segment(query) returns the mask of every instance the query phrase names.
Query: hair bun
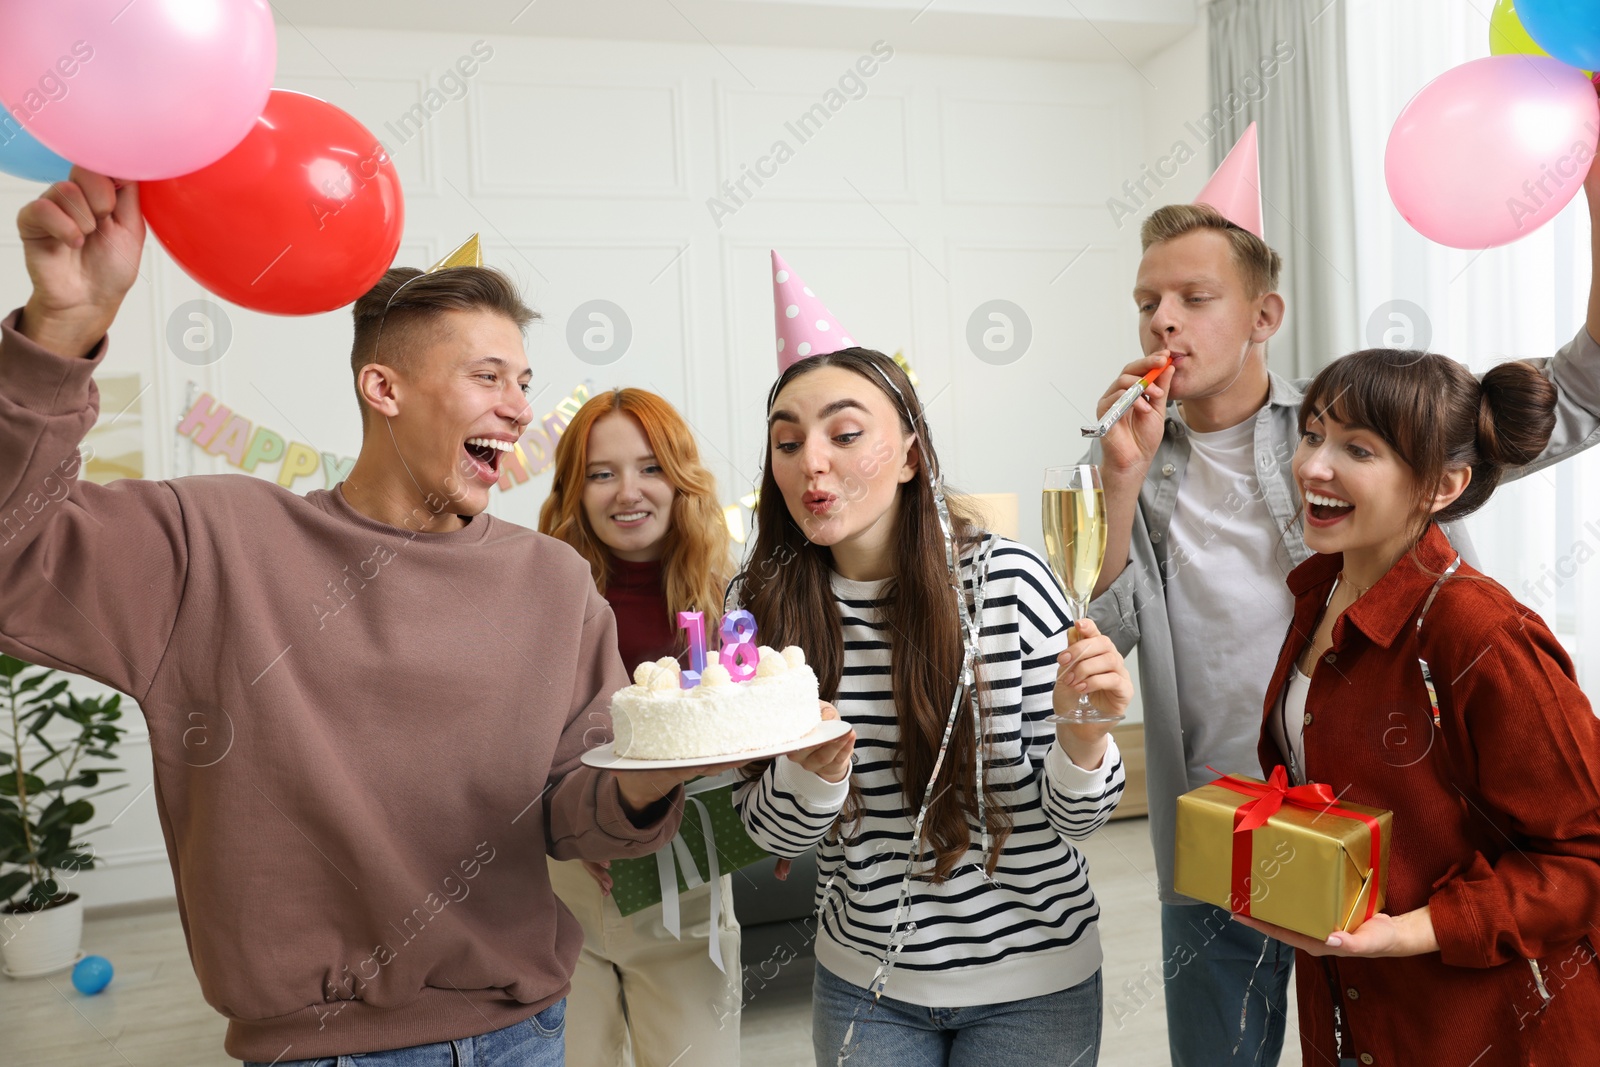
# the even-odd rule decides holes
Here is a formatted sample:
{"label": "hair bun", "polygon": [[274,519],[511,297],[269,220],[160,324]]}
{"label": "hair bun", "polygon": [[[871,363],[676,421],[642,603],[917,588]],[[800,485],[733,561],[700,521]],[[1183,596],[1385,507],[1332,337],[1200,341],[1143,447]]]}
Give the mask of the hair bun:
{"label": "hair bun", "polygon": [[1525,361],[1509,361],[1490,368],[1481,381],[1477,426],[1477,448],[1480,460],[1498,467],[1519,466],[1532,462],[1545,450],[1555,426],[1556,387],[1536,367]]}

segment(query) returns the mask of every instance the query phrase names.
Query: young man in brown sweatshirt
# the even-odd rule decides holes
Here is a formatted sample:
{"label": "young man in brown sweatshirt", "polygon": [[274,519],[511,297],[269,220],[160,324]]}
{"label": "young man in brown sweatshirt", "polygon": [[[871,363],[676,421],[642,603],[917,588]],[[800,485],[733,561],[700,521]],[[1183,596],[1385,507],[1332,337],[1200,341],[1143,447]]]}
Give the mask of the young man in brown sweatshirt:
{"label": "young man in brown sweatshirt", "polygon": [[278,1063],[398,1050],[363,1063],[561,1064],[564,998],[583,934],[549,888],[545,856],[599,860],[648,854],[667,843],[679,824],[683,770],[615,775],[580,765],[580,752],[610,738],[609,695],[625,683],[611,610],[595,590],[587,564],[565,544],[483,514],[498,462],[495,442],[515,442],[529,419],[521,326],[533,317],[502,274],[476,267],[450,268],[397,286],[417,272],[393,271],[358,306],[354,363],[366,430],[356,467],[341,486],[299,497],[268,481],[230,475],[96,485],[78,480],[78,446],[99,412],[93,373],[106,353],[106,332],[137,274],[144,236],[136,188],[78,169],[18,215],[33,295],[0,324],[0,651],[90,677],[134,697],[149,723],[157,802],[192,961],[206,1000],[230,1020],[224,1047],[233,1057]]}

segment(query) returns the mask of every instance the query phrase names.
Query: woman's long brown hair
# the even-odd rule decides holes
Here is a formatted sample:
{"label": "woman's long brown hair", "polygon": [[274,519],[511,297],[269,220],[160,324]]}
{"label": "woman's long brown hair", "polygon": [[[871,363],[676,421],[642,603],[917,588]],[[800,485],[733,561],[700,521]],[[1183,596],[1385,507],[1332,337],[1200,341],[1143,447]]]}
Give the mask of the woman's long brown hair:
{"label": "woman's long brown hair", "polygon": [[[891,631],[891,681],[899,735],[893,763],[910,813],[921,809],[963,665],[964,643],[959,610],[947,565],[945,545],[926,469],[900,486],[893,576],[881,612]],[[740,601],[755,617],[765,645],[799,645],[817,674],[824,699],[836,699],[844,658],[841,624],[831,588],[832,551],[811,543],[791,516],[772,473],[770,434],[758,503],[755,541],[740,578]],[[922,834],[935,855],[930,880],[937,884],[949,876],[970,849],[978,809],[972,701],[964,698]],[[913,453],[920,463],[939,468],[919,398],[905,373],[888,356],[864,348],[851,348],[798,361],[782,374],[769,393],[768,412],[783,389],[801,376],[826,366],[850,370],[886,396],[899,415],[902,433],[917,435]],[[1012,825],[1008,807],[997,800],[984,782],[986,819],[993,844],[987,865],[991,874]],[[976,544],[983,536],[970,504],[946,493],[959,552]],[[840,821],[849,824],[860,816],[860,800],[854,786]]]}
{"label": "woman's long brown hair", "polygon": [[539,531],[567,542],[589,562],[599,591],[606,592],[611,555],[590,526],[581,502],[587,473],[589,432],[596,420],[619,411],[633,418],[640,426],[658,463],[676,491],[662,554],[662,576],[670,623],[676,629],[678,611],[703,611],[707,635],[715,634],[722,615],[723,594],[731,571],[730,534],[716,492],[714,476],[702,465],[691,428],[673,406],[654,392],[623,387],[594,396],[579,409],[557,443],[551,492],[540,508]]}

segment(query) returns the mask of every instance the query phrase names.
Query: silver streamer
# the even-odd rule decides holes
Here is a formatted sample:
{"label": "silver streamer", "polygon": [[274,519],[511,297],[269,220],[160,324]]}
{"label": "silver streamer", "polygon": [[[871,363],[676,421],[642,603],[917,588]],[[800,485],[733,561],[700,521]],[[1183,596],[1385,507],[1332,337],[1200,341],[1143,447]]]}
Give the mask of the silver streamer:
{"label": "silver streamer", "polygon": [[[969,699],[973,714],[975,741],[975,783],[980,831],[980,854],[977,870],[987,880],[986,864],[991,843],[986,818],[983,723],[976,676],[982,613],[993,538],[986,539],[973,561],[973,595],[969,603],[962,579],[958,545],[943,488],[942,476],[935,468],[929,448],[923,448],[924,467],[930,483],[944,543],[948,574],[961,616],[964,649],[962,665],[937,757],[924,791],[924,797],[912,828],[912,849],[903,874],[885,948],[869,986],[874,1007],[878,1003],[904,944],[917,930],[914,922],[901,929],[909,904],[910,890],[918,862],[925,818],[936,795],[934,788],[946,757],[964,695]],[[926,441],[925,424],[911,417],[911,409],[900,389],[882,370],[878,371],[900,402],[908,424]],[[860,1013],[859,1004],[843,1039],[836,1064],[843,1065],[852,1053],[851,1045]],[[819,924],[838,874],[837,870],[824,886],[818,911]]]}
{"label": "silver streamer", "polygon": [[[1255,983],[1256,977],[1264,963],[1268,950],[1274,943],[1272,937],[1263,938],[1261,952],[1252,970],[1250,980],[1241,1005],[1239,1024],[1239,1035],[1230,1052],[1230,1059],[1237,1056],[1247,1034],[1248,1016],[1251,996],[1255,991]],[[1268,1018],[1263,1025],[1262,1039],[1251,1059],[1252,1064],[1260,1062],[1271,1028],[1271,1006],[1269,993],[1264,989],[1261,994],[1267,1003],[1267,1012]],[[1271,967],[1276,971],[1276,959]]]}

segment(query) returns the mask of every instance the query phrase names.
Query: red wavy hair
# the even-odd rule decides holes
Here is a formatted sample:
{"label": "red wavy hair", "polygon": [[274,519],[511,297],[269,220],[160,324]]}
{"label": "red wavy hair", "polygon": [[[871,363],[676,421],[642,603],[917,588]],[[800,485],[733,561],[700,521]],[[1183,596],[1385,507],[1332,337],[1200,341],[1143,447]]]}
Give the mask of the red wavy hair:
{"label": "red wavy hair", "polygon": [[729,530],[717,495],[714,476],[702,465],[692,430],[674,407],[659,395],[641,389],[619,388],[595,395],[580,408],[556,444],[553,483],[539,516],[539,531],[565,541],[589,562],[595,582],[602,594],[606,591],[611,554],[589,524],[582,501],[587,472],[589,433],[596,420],[614,413],[625,413],[637,422],[675,493],[662,553],[663,583],[671,625],[676,628],[678,611],[699,611],[704,613],[706,634],[714,634],[721,620],[724,592],[732,572]]}

